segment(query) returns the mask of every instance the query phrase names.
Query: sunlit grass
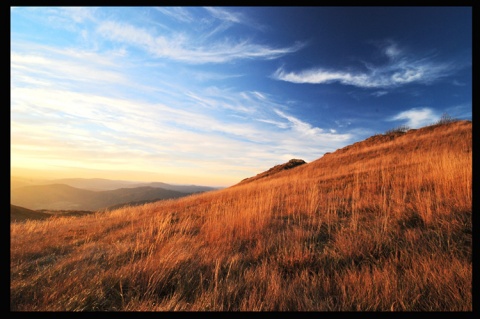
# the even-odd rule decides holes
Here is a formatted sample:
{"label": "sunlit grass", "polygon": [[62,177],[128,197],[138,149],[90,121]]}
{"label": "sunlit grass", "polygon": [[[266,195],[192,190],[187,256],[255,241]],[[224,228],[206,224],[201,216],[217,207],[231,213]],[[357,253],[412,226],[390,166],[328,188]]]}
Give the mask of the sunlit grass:
{"label": "sunlit grass", "polygon": [[390,140],[390,136],[379,136],[328,155],[314,162],[256,181],[217,191],[79,217],[57,217],[46,220],[11,224],[10,276],[10,309],[14,311],[168,311],[174,310],[251,311],[364,311],[472,311],[472,131],[471,122],[456,122],[409,131]]}

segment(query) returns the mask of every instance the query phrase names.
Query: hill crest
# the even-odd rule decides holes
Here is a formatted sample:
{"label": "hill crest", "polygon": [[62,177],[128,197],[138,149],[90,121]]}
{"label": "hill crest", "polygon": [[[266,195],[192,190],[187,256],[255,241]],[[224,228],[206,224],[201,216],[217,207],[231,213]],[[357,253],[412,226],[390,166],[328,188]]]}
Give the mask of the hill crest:
{"label": "hill crest", "polygon": [[243,179],[240,183],[237,184],[237,185],[251,182],[267,177],[271,176],[283,171],[288,170],[307,163],[304,160],[300,159],[292,159],[287,162],[283,164],[276,165],[268,170],[258,174],[255,176]]}
{"label": "hill crest", "polygon": [[[268,170],[251,177],[247,178],[232,186],[242,185],[256,181],[266,181],[273,178],[279,178],[285,174],[297,174],[301,175],[301,172],[312,169],[333,170],[341,172],[343,166],[363,161],[365,165],[378,158],[399,151],[403,154],[412,154],[419,151],[426,151],[437,148],[441,145],[444,147],[450,147],[453,140],[445,138],[450,134],[458,134],[464,137],[468,135],[467,131],[471,130],[472,122],[468,120],[457,120],[447,123],[430,125],[415,129],[404,130],[400,129],[394,129],[389,131],[384,134],[376,134],[365,139],[338,149],[333,152],[329,152],[309,163],[299,160],[293,159],[286,163],[274,166]],[[296,171],[289,171],[289,168],[300,166]],[[464,151],[472,151],[467,146]],[[295,161],[299,161],[297,165]]]}

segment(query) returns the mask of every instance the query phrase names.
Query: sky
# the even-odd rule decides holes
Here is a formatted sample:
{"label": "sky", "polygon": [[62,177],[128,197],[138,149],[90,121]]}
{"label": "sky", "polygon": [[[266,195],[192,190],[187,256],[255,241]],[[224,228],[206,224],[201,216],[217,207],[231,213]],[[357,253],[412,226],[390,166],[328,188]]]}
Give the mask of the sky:
{"label": "sky", "polygon": [[310,162],[338,149],[402,125],[417,128],[434,123],[445,113],[454,118],[472,120],[472,7],[10,7],[10,93],[11,175],[56,178],[100,178],[226,187],[294,158]]}

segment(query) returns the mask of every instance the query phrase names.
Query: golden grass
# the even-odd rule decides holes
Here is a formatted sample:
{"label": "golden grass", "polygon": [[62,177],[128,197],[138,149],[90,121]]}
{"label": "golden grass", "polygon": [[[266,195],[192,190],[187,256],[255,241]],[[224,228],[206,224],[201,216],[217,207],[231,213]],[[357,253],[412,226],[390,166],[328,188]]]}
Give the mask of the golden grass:
{"label": "golden grass", "polygon": [[472,311],[472,122],[461,121],[411,131],[390,140],[391,136],[378,136],[327,155],[311,163],[253,182],[238,185],[222,190],[79,217],[56,217],[52,219],[11,224],[10,276],[10,310],[16,311],[347,311]]}

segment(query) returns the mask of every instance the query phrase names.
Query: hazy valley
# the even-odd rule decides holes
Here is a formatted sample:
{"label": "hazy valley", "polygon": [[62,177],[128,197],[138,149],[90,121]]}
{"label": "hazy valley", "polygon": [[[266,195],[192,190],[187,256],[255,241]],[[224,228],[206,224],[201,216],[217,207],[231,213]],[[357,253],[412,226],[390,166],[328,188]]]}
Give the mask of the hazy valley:
{"label": "hazy valley", "polygon": [[172,198],[177,198],[194,193],[203,192],[216,189],[212,187],[189,185],[173,185],[159,182],[147,183],[143,183],[102,179],[66,179],[47,181],[38,181],[12,177],[11,180],[11,204],[34,210],[48,209],[51,210],[89,210],[93,211],[103,209],[109,209],[122,206],[127,204],[132,205]]}

